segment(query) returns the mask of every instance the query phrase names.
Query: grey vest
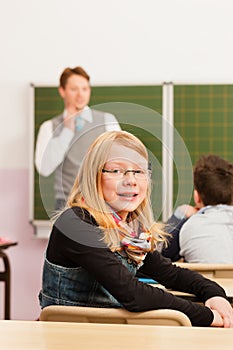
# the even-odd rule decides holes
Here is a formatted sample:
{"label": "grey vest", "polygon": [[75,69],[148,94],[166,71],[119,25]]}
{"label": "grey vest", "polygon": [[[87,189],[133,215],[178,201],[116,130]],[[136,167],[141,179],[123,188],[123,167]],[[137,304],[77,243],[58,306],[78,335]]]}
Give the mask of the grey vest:
{"label": "grey vest", "polygon": [[[57,168],[55,172],[55,180],[54,184],[55,196],[56,199],[62,199],[66,200],[69,193],[72,187],[82,161],[85,155],[88,148],[95,139],[106,130],[105,127],[105,122],[104,113],[96,110],[91,110],[93,119],[91,123],[86,121],[81,131],[76,131],[69,148],[63,161]],[[63,117],[64,116],[60,115],[52,119],[53,131],[53,137],[58,136],[61,132],[63,128]]]}

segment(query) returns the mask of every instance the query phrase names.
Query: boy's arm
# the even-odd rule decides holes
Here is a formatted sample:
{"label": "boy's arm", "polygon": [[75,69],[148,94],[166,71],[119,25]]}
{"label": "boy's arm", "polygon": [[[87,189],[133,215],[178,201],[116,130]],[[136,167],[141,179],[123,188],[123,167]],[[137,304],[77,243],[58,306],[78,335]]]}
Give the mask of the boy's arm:
{"label": "boy's arm", "polygon": [[172,235],[168,238],[168,247],[164,247],[161,253],[164,256],[171,259],[172,261],[176,261],[180,259],[181,258],[180,251],[180,245],[179,241],[180,231],[185,222],[189,219],[188,218],[197,212],[197,209],[192,206],[184,204],[185,205],[178,206],[174,213],[168,220],[166,224],[166,231]]}

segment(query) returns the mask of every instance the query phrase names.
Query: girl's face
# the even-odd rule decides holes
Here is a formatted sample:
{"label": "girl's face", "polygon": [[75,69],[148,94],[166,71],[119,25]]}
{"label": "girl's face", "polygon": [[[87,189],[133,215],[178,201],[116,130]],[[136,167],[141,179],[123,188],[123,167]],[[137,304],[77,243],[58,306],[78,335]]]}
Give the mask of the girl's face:
{"label": "girl's face", "polygon": [[114,143],[111,147],[107,161],[104,165],[101,180],[103,195],[106,202],[125,220],[129,212],[133,211],[141,204],[145,197],[147,192],[149,178],[148,169],[148,161],[137,152],[127,147]]}

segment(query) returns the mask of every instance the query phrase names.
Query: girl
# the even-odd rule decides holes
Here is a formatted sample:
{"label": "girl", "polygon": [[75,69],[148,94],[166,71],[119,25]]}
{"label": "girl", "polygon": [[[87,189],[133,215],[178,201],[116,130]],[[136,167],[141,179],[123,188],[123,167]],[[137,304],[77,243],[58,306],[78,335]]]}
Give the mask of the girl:
{"label": "girl", "polygon": [[[43,272],[43,283],[39,298],[42,308],[53,304],[98,307],[123,307],[130,311],[136,312],[162,308],[168,308],[178,310],[186,314],[194,326],[206,326],[233,327],[233,312],[223,289],[215,283],[194,272],[176,267],[167,259],[162,257],[156,249],[157,242],[166,241],[166,235],[158,224],[154,223],[150,201],[150,172],[148,164],[148,155],[145,147],[138,138],[124,131],[110,131],[104,133],[96,139],[89,149],[83,162],[67,203],[67,207],[55,221],[49,241],[47,249]],[[139,281],[136,275],[136,271],[142,273],[156,280],[167,288],[173,289],[195,294],[204,302],[204,306],[179,298],[170,293]]]}

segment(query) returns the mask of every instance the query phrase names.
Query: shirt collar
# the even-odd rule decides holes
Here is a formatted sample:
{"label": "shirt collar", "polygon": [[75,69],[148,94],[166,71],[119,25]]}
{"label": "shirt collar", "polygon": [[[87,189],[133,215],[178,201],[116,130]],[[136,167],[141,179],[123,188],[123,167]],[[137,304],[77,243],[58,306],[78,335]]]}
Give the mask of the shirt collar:
{"label": "shirt collar", "polygon": [[[84,120],[91,123],[93,120],[92,112],[91,111],[90,107],[86,106],[85,106],[82,112],[80,113],[82,114],[79,114]],[[63,115],[63,117],[66,113],[66,110],[64,110]]]}
{"label": "shirt collar", "polygon": [[204,212],[207,211],[213,208],[218,209],[218,210],[222,208],[228,208],[229,206],[230,205],[223,204],[219,204],[217,205],[209,205],[202,208],[197,212],[201,214],[202,214],[206,213]]}

